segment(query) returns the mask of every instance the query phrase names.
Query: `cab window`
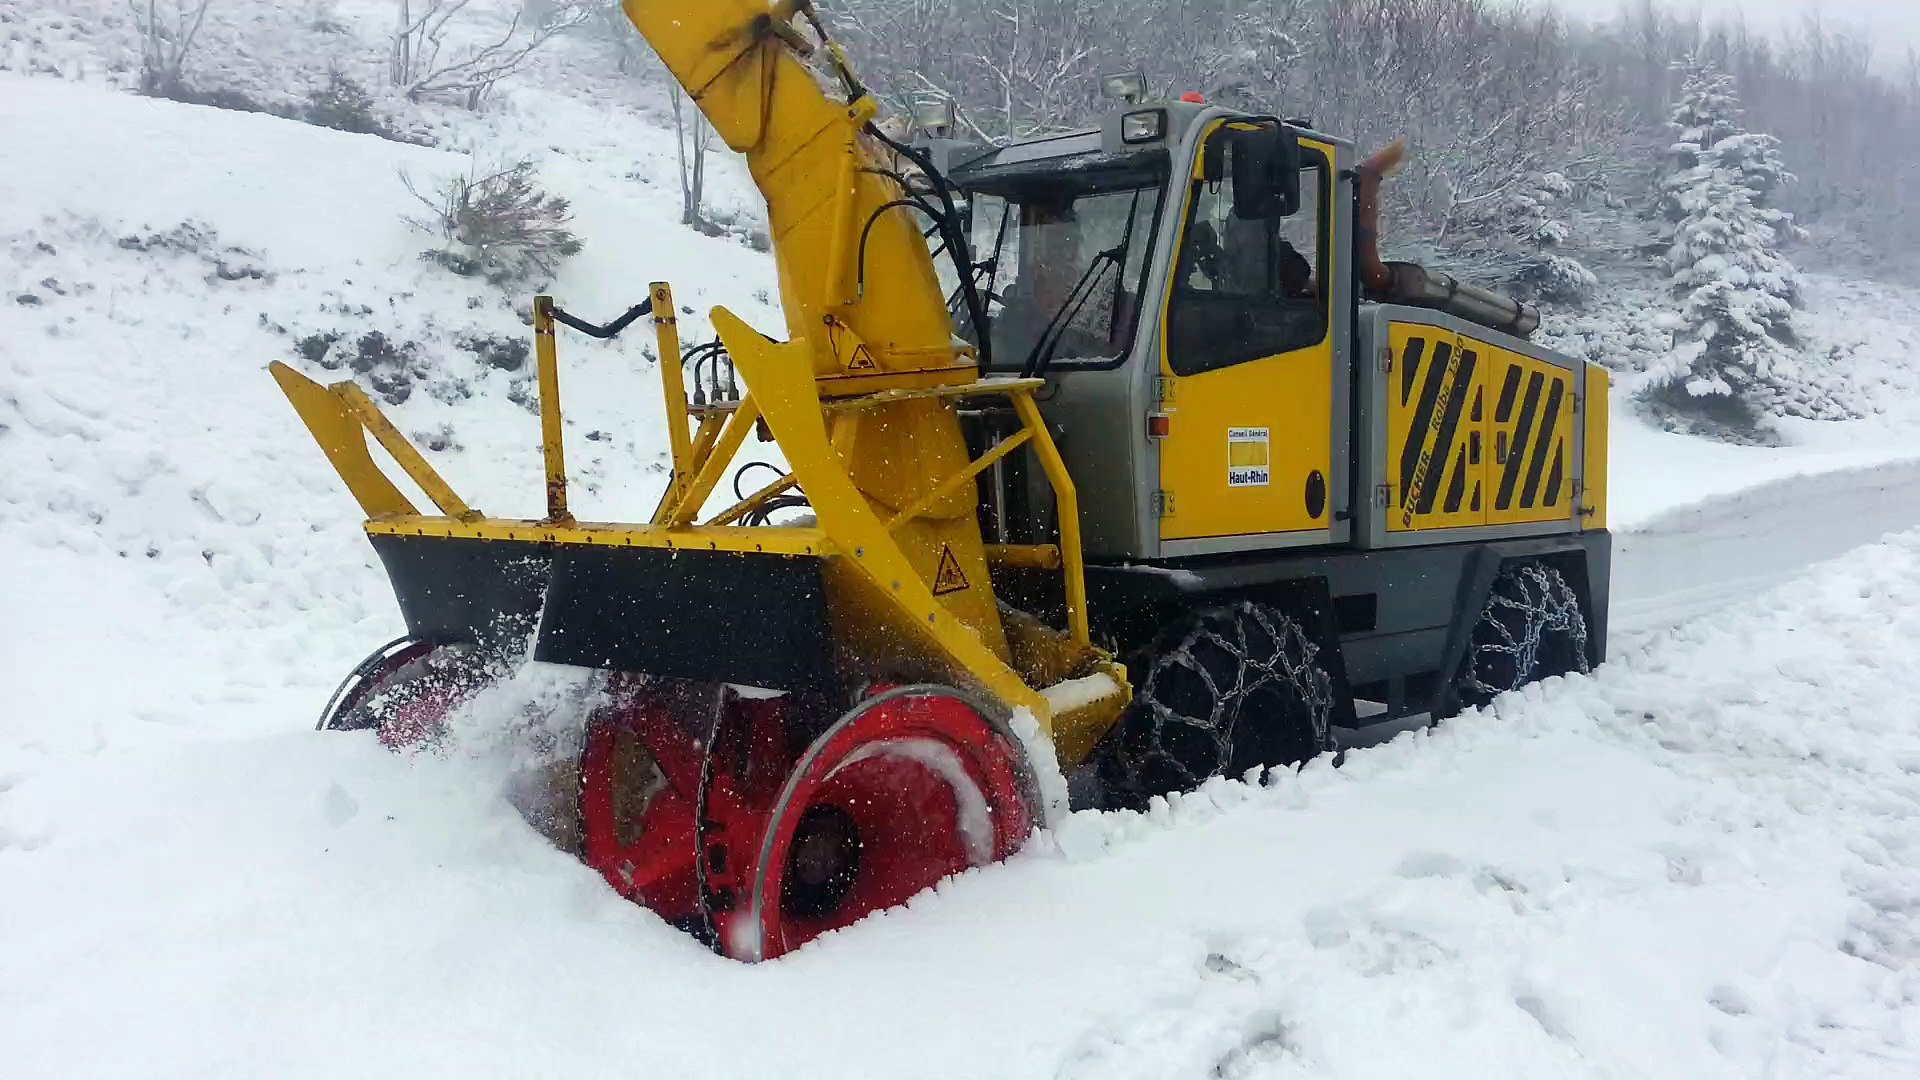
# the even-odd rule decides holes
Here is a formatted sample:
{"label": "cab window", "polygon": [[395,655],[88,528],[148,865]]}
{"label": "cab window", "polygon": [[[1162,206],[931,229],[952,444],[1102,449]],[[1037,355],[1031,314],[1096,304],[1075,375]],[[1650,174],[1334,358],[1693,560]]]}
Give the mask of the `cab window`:
{"label": "cab window", "polygon": [[[1149,264],[1164,180],[1155,176],[1150,181],[1095,189],[1073,189],[1061,184],[1003,195],[977,194],[972,199],[971,244],[977,260],[988,268],[976,282],[987,304],[995,371],[1043,371],[1054,366],[1100,366],[1116,363],[1131,349],[1144,275]],[[971,341],[971,323],[955,303],[955,331]]]}
{"label": "cab window", "polygon": [[1311,347],[1323,341],[1328,333],[1328,305],[1325,297],[1324,208],[1325,160],[1303,149],[1310,163],[1302,169],[1299,211],[1286,217],[1245,218],[1234,215],[1231,167],[1223,168],[1220,181],[1195,181],[1168,309],[1168,364],[1176,375],[1191,375]]}

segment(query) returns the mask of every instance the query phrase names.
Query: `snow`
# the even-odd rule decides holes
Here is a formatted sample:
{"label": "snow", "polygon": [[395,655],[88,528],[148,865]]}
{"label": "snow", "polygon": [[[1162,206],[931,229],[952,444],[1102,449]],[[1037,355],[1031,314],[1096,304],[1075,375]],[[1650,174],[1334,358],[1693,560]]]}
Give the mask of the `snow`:
{"label": "snow", "polygon": [[777,963],[752,969],[714,958],[606,890],[522,824],[487,770],[469,759],[390,756],[365,735],[276,734],[79,754],[9,780],[0,807],[9,920],[1,929],[0,1050],[22,1075],[593,1075],[638,1067],[665,1075],[915,1076],[1451,1076],[1901,1076],[1920,1066],[1920,997],[1908,900],[1919,887],[1920,742],[1912,706],[1885,692],[1920,675],[1920,538],[1910,534],[1655,641],[1588,678],[1557,681],[1475,716],[1258,787],[1222,781],[1142,815],[1080,813],[1009,864],[974,873]]}
{"label": "snow", "polygon": [[1058,754],[1049,734],[1041,726],[1030,710],[1023,707],[1014,710],[1009,722],[1009,728],[1022,749],[1026,763],[1032,772],[1040,807],[1042,823],[1049,828],[1055,827],[1069,812],[1071,800],[1069,781],[1060,768]]}
{"label": "snow", "polygon": [[[1900,1077],[1920,1075],[1920,780],[1920,650],[1920,415],[1900,392],[1911,385],[1911,294],[1810,274],[1802,330],[1851,349],[1881,411],[1849,424],[1786,424],[1791,446],[1729,447],[1651,429],[1615,400],[1610,514],[1620,532],[1614,659],[1593,676],[1549,681],[1481,712],[1254,784],[1220,781],[1139,814],[1059,813],[1066,782],[1043,774],[1051,824],[1011,863],[980,869],[769,965],[733,965],[615,895],[524,818],[569,733],[530,719],[590,700],[591,677],[535,667],[476,702],[438,751],[395,756],[369,735],[309,731],[325,695],[359,657],[399,629],[393,604],[344,491],[262,369],[307,332],[383,330],[420,348],[420,391],[388,410],[404,432],[450,431],[429,457],[463,496],[494,513],[539,512],[538,422],[510,397],[516,378],[459,348],[464,334],[521,335],[524,302],[421,264],[398,168],[425,179],[468,168],[465,155],[120,94],[95,86],[0,74],[0,143],[33,169],[0,170],[0,604],[0,656],[11,683],[0,731],[0,1060],[18,1077],[582,1076],[1001,1077]],[[659,276],[697,313],[722,302],[771,330],[771,261],[739,244],[678,229],[671,201],[624,180],[617,161],[670,162],[671,141],[630,112],[556,107],[541,174],[575,202],[587,247],[553,285],[563,303],[590,316],[621,310]],[[576,505],[606,518],[647,513],[664,480],[659,404],[642,334],[605,345],[567,338],[561,348]],[[532,131],[534,98],[514,92],[485,123]],[[1015,715],[1014,731],[1053,760],[1031,716]]]}
{"label": "snow", "polygon": [[1715,496],[1664,512],[1614,536],[1615,589],[1610,608],[1610,633],[1614,646],[1719,608],[1790,580],[1806,567],[1912,527],[1920,517],[1920,462],[1903,462],[1787,478],[1733,494]]}
{"label": "snow", "polygon": [[1110,674],[1099,672],[1094,674],[1078,678],[1065,680],[1043,689],[1041,694],[1055,714],[1070,712],[1111,697],[1119,692],[1119,687]]}
{"label": "snow", "polygon": [[1853,469],[1920,461],[1920,430],[1904,422],[1875,419],[1843,424],[1807,424],[1808,438],[1802,444],[1784,447],[1741,446],[1661,431],[1634,413],[1617,387],[1613,395],[1609,440],[1609,528],[1632,531],[1669,512],[1720,497],[1795,478],[1812,478]]}

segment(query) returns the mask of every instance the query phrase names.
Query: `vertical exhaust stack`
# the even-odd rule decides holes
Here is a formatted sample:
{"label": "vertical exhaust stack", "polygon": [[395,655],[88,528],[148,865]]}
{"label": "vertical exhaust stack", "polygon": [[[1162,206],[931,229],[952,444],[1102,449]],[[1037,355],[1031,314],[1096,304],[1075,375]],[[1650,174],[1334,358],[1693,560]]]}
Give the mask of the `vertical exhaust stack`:
{"label": "vertical exhaust stack", "polygon": [[1522,338],[1529,337],[1540,325],[1538,308],[1492,290],[1464,283],[1415,263],[1383,261],[1379,249],[1380,189],[1382,181],[1400,168],[1408,153],[1405,137],[1395,139],[1364,160],[1355,170],[1357,182],[1357,233],[1359,271],[1368,299],[1434,309]]}

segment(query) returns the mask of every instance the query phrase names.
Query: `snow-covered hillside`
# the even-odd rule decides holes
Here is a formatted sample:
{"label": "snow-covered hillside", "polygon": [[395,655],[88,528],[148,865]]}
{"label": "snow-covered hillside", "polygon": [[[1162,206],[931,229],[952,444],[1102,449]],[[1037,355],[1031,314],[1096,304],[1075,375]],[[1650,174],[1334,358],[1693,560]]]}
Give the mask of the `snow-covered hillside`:
{"label": "snow-covered hillside", "polygon": [[[337,334],[336,351],[358,350],[371,332],[387,339],[370,376],[409,395],[389,411],[456,488],[493,513],[537,515],[542,504],[537,419],[530,411],[531,364],[505,369],[486,355],[495,345],[529,340],[522,314],[530,301],[420,262],[426,239],[401,219],[416,211],[400,174],[426,181],[467,168],[463,157],[259,116],[184,106],[50,81],[0,76],[0,138],[33,169],[0,169],[0,432],[9,465],[0,474],[0,525],[35,573],[15,576],[10,588],[59,587],[33,605],[83,639],[105,627],[128,627],[84,648],[109,651],[150,624],[162,655],[205,670],[222,692],[301,680],[286,698],[306,706],[392,624],[394,608],[353,521],[356,509],[264,370],[268,360],[296,360],[302,339]],[[553,286],[561,301],[583,312],[613,314],[644,296],[649,279],[677,277],[689,334],[701,334],[705,309],[720,302],[774,327],[769,261],[738,243],[687,233],[646,190],[576,164],[565,185],[588,245]],[[563,363],[575,501],[582,516],[614,519],[650,513],[666,468],[650,345],[632,335],[611,344],[569,339]],[[71,717],[76,696],[136,694],[142,712],[184,722],[199,706],[125,679],[72,681],[64,663],[24,664],[28,726],[85,743],[90,709]],[[46,645],[45,627],[10,626],[35,652]],[[655,143],[628,152],[672,155],[655,129]],[[157,654],[141,646],[124,662],[145,665]],[[316,362],[301,361],[316,377],[340,378]]]}
{"label": "snow-covered hillside", "polygon": [[[1868,421],[1795,429],[1791,448],[1728,447],[1649,429],[1616,400],[1612,469],[1622,626],[1608,667],[1261,788],[1222,782],[1146,816],[1080,814],[1020,855],[775,963],[749,968],[718,959],[606,888],[521,821],[509,798],[526,764],[479,719],[446,756],[394,757],[368,737],[312,734],[313,713],[345,669],[399,624],[349,500],[263,369],[313,335],[387,336],[374,372],[408,391],[389,411],[463,495],[492,513],[532,513],[540,502],[536,420],[524,406],[526,377],[487,346],[522,336],[525,300],[424,265],[401,171],[422,181],[469,168],[462,154],[10,74],[0,85],[0,651],[11,689],[0,715],[0,1063],[18,1077],[492,1076],[1151,1077],[1894,1077],[1920,1075],[1920,782],[1920,710],[1899,693],[1920,674],[1920,535],[1906,533],[1803,575],[1806,564],[1920,525],[1920,413],[1897,399]],[[657,277],[674,281],[694,336],[716,302],[776,329],[771,261],[741,244],[680,229],[674,197],[627,174],[671,169],[672,136],[616,109],[595,129],[579,101],[540,115],[575,118],[546,132],[541,174],[574,204],[586,247],[553,285],[564,304],[592,315],[623,310]],[[632,339],[562,345],[570,462],[582,516],[643,515],[661,487],[664,449],[650,355]],[[1814,295],[1816,316],[1895,372],[1915,338],[1881,287],[1836,281]]]}

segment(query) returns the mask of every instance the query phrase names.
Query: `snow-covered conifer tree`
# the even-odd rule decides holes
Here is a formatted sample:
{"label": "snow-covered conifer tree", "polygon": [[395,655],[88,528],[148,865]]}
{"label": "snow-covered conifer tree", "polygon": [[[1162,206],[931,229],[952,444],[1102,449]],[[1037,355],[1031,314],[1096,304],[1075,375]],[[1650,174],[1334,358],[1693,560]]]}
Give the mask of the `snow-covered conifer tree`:
{"label": "snow-covered conifer tree", "polygon": [[1504,228],[1528,253],[1511,283],[1526,296],[1552,301],[1577,302],[1585,299],[1598,284],[1595,275],[1577,259],[1562,251],[1571,236],[1571,227],[1564,217],[1562,204],[1574,194],[1574,185],[1560,172],[1547,172],[1528,176],[1506,199]]}
{"label": "snow-covered conifer tree", "polygon": [[1823,382],[1825,373],[1812,371],[1796,350],[1791,316],[1799,293],[1798,271],[1777,249],[1794,229],[1789,215],[1765,205],[1764,199],[1792,177],[1780,163],[1776,138],[1743,130],[1732,79],[1698,57],[1688,60],[1685,86],[1672,114],[1672,170],[1661,186],[1661,204],[1673,228],[1665,261],[1683,308],[1684,324],[1672,353],[1653,372],[1651,400],[1669,410],[1705,417],[1751,432],[1760,414],[1775,413],[1825,418],[1846,415]]}

